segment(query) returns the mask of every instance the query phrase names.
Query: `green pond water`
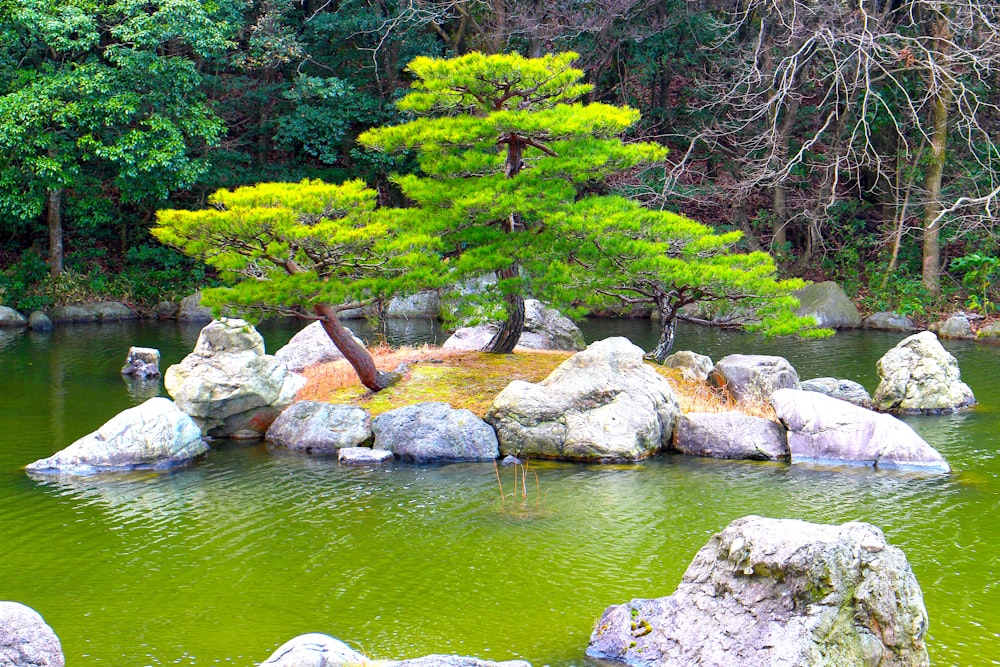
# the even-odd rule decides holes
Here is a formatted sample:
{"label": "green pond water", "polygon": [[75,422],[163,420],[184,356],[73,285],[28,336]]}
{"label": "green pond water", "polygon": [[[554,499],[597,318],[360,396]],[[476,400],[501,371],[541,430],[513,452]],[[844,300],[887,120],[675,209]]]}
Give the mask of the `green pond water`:
{"label": "green pond water", "polygon": [[[877,524],[906,553],[924,592],[931,623],[927,640],[933,665],[1000,665],[1000,386],[997,347],[948,342],[980,404],[965,414],[907,419],[949,461],[954,473],[930,477],[856,467],[828,468],[662,456],[638,464],[599,466],[533,462],[526,504],[501,504],[492,464],[393,465],[380,469],[341,468],[336,462],[218,441],[205,461],[170,473],[31,480],[21,467],[62,448],[119,412],[163,391],[159,384],[131,384],[118,375],[129,345],[159,347],[165,368],[192,350],[198,325],[133,323],[61,327],[51,334],[0,331],[0,599],[21,601],[39,611],[60,636],[69,666],[255,665],[283,642],[303,632],[335,635],[375,658],[415,657],[437,651],[498,660],[520,658],[537,665],[585,665],[584,651],[595,619],[612,603],[671,594],[698,548],[733,519],[749,514],[837,523],[859,519]],[[675,349],[693,349],[717,359],[730,352],[781,354],[794,363],[803,379],[829,375],[854,379],[875,390],[875,361],[903,335],[846,331],[827,341],[772,340],[698,327],[681,327]],[[622,334],[647,347],[655,343],[655,331],[644,321],[592,321],[584,326],[589,340]],[[428,324],[410,320],[391,333],[398,340],[423,340],[436,335]],[[289,324],[265,324],[260,328],[273,352],[295,332]],[[513,485],[513,470],[503,469],[505,489]]]}

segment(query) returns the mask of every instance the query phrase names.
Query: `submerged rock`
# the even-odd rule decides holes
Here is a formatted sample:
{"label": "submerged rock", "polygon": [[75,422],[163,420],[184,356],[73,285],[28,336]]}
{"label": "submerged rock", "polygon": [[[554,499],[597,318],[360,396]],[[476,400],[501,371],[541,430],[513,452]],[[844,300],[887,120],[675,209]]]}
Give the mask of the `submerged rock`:
{"label": "submerged rock", "polygon": [[26,471],[33,473],[52,474],[88,475],[103,472],[166,468],[182,464],[208,451],[208,447],[201,438],[201,432],[192,419],[166,398],[156,397],[118,414],[94,432],[87,435],[50,457],[36,461],[26,466]]}
{"label": "submerged rock", "polygon": [[849,380],[825,377],[801,381],[800,388],[805,391],[811,391],[819,393],[851,403],[867,409],[872,407],[871,397],[867,390],[859,383]]}
{"label": "submerged rock", "polygon": [[832,464],[851,463],[887,468],[913,469],[929,472],[947,472],[951,469],[941,455],[906,424],[895,417],[865,409],[850,403],[815,392],[790,389],[783,389],[774,393],[771,402],[777,415],[788,430],[788,442],[792,463],[809,462]]}
{"label": "submerged rock", "polygon": [[194,351],[177,364],[169,367],[164,376],[165,387],[180,409],[192,416],[204,434],[221,437],[261,437],[285,406],[289,405],[305,383],[305,378],[292,372],[275,357],[264,353],[264,341],[256,329],[242,320],[225,318],[212,322],[201,331]]}
{"label": "submerged rock", "polygon": [[597,623],[586,654],[638,666],[673,665],[688,667],[765,667],[838,666],[923,667],[930,664],[924,641],[929,622],[918,583],[902,551],[887,543],[881,530],[867,523],[853,522],[838,526],[750,516],[735,520],[698,552],[673,595],[656,599],[638,599],[608,608]]}
{"label": "submerged rock", "polygon": [[311,401],[300,401],[291,405],[280,414],[266,432],[266,439],[272,444],[292,450],[313,454],[336,454],[341,448],[356,447],[372,440],[371,416],[359,407]]}
{"label": "submerged rock", "polygon": [[785,358],[779,356],[731,354],[724,357],[715,364],[714,370],[710,373],[709,380],[714,386],[726,389],[737,401],[767,401],[776,390],[784,388],[799,388],[799,379],[796,370]]}
{"label": "submerged rock", "polygon": [[875,408],[884,412],[894,412],[906,414],[951,412],[975,404],[975,398],[971,389],[962,380],[957,360],[945,350],[933,332],[925,331],[906,338],[885,354],[877,363],[877,371],[881,381],[872,398]]}
{"label": "submerged rock", "polygon": [[9,601],[0,601],[0,667],[64,667],[65,661],[60,642],[53,630],[36,611],[20,603]]}
{"label": "submerged rock", "polygon": [[452,408],[449,404],[440,402],[428,402],[408,406],[383,413],[373,420],[374,448],[390,451],[405,461],[419,463],[442,461],[476,461],[495,460],[498,456],[497,437],[492,428],[469,410]]}
{"label": "submerged rock", "polygon": [[789,453],[785,429],[774,421],[733,411],[714,413],[689,413],[681,415],[674,433],[673,448],[682,453],[724,459],[743,459],[774,460],[788,457]]}
{"label": "submerged rock", "polygon": [[820,327],[837,329],[856,328],[861,327],[861,317],[856,307],[843,290],[837,283],[830,281],[811,284],[794,292],[794,296],[799,300],[800,304],[795,313],[801,316],[812,316]]}
{"label": "submerged rock", "polygon": [[391,462],[395,460],[395,456],[391,451],[366,447],[345,447],[338,450],[338,461],[343,465],[383,465]]}
{"label": "submerged rock", "polygon": [[644,458],[669,445],[680,408],[669,382],[644,363],[642,350],[624,338],[610,338],[592,344],[584,351],[570,357],[538,384],[518,380],[511,383],[496,397],[487,412],[486,420],[496,428],[502,453],[518,456],[594,461],[635,460]]}
{"label": "submerged rock", "polygon": [[[521,349],[578,351],[584,349],[585,345],[582,333],[574,323],[556,310],[545,306],[535,299],[525,299],[524,330],[517,344]],[[499,329],[499,323],[492,322],[478,326],[460,328],[442,344],[443,349],[464,350],[483,350]]]}

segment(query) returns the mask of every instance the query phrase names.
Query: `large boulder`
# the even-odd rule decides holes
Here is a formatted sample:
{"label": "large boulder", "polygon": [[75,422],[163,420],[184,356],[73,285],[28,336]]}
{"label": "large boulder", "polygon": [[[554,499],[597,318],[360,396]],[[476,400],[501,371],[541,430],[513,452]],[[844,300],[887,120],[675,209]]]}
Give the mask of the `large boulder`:
{"label": "large boulder", "polygon": [[[554,309],[548,308],[535,299],[525,299],[524,330],[516,346],[523,349],[580,351],[585,348],[585,344],[582,333],[574,323]],[[499,329],[500,323],[492,322],[478,326],[460,328],[442,344],[444,349],[463,350],[483,350]]]}
{"label": "large boulder", "polygon": [[668,356],[664,359],[663,366],[670,368],[680,368],[683,376],[687,379],[692,380],[706,381],[714,368],[713,360],[710,357],[687,350],[682,350]]}
{"label": "large boulder", "polygon": [[975,398],[971,389],[962,382],[957,360],[945,350],[933,332],[925,331],[906,338],[885,354],[877,363],[877,371],[881,381],[872,398],[874,407],[881,411],[908,414],[952,412],[975,404]]}
{"label": "large boulder", "polygon": [[673,595],[656,599],[638,599],[608,608],[597,623],[587,651],[590,656],[639,666],[670,665],[689,667],[784,667],[819,666],[922,667],[930,664],[924,641],[929,623],[920,588],[902,550],[887,543],[881,530],[867,523],[853,522],[838,526],[750,516],[735,520],[698,552]]}
{"label": "large boulder", "polygon": [[[291,370],[297,372],[316,365],[340,360],[344,358],[342,353],[336,346],[319,321],[315,321],[305,327],[293,336],[286,345],[277,350],[274,356]],[[354,336],[355,340],[359,345],[364,346],[365,342]]]}
{"label": "large boulder", "polygon": [[642,350],[624,338],[616,337],[593,343],[585,350],[570,357],[538,384],[518,380],[511,383],[496,397],[487,412],[486,420],[496,428],[502,453],[518,456],[593,461],[642,459],[669,445],[680,410],[677,399],[668,381],[644,363]]}
{"label": "large boulder", "polygon": [[731,354],[724,357],[718,361],[709,376],[709,381],[717,387],[724,388],[738,401],[766,401],[777,390],[783,388],[799,388],[799,379],[796,370],[785,358],[779,356]]}
{"label": "large boulder", "polygon": [[136,469],[160,469],[182,464],[206,452],[208,447],[201,438],[201,432],[193,420],[166,398],[156,397],[118,414],[94,432],[87,435],[50,457],[36,461],[25,467],[29,473],[87,475],[110,471],[120,471]]}
{"label": "large boulder", "polygon": [[271,425],[266,433],[266,439],[274,445],[311,454],[335,454],[342,448],[359,446],[372,440],[371,417],[367,412],[359,407],[310,401],[299,401],[284,410]]}
{"label": "large boulder", "polygon": [[23,314],[12,308],[5,306],[0,306],[0,327],[23,327],[28,326],[28,320]]}
{"label": "large boulder", "polygon": [[772,394],[771,401],[777,415],[788,430],[788,443],[792,462],[849,463],[868,465],[883,468],[900,468],[936,472],[948,472],[950,468],[941,455],[906,424],[893,416],[868,410],[847,402],[815,392],[790,389],[782,389]]}
{"label": "large boulder", "polygon": [[774,421],[733,411],[714,413],[686,413],[679,418],[673,437],[673,448],[681,453],[715,458],[771,460],[787,458],[789,454],[785,429]]}
{"label": "large boulder", "polygon": [[887,311],[882,311],[874,313],[863,320],[863,327],[869,329],[904,332],[909,332],[915,329],[913,321],[908,317],[898,313]]}
{"label": "large boulder", "polygon": [[813,391],[846,401],[867,409],[872,407],[871,397],[867,390],[859,383],[850,380],[827,377],[823,377],[801,381],[800,388],[805,391]]}
{"label": "large boulder", "polygon": [[292,372],[274,356],[265,354],[263,337],[252,326],[242,320],[224,318],[212,322],[201,331],[194,350],[178,364],[169,367],[164,376],[165,387],[180,409],[192,416],[204,434],[219,437],[261,437],[283,408],[291,403],[295,395],[305,384],[305,378]]}
{"label": "large boulder", "polygon": [[799,300],[800,304],[796,311],[799,316],[813,316],[820,327],[837,329],[854,328],[860,327],[862,322],[859,312],[843,290],[837,283],[830,281],[819,283],[814,283],[794,292],[794,296]]}
{"label": "large boulder", "polygon": [[495,460],[499,454],[496,434],[490,426],[468,410],[453,408],[445,402],[428,402],[403,407],[383,413],[373,420],[374,448],[388,450],[405,461],[419,463],[442,461],[474,461]]}
{"label": "large boulder", "polygon": [[53,630],[36,611],[20,603],[9,601],[0,601],[0,667],[64,667],[65,661],[60,642]]}

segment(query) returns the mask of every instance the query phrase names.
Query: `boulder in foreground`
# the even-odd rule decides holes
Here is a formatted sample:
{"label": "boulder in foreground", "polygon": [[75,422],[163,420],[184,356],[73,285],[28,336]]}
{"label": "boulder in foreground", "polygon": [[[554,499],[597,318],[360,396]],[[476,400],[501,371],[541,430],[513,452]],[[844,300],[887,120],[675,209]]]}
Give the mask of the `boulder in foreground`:
{"label": "boulder in foreground", "polygon": [[919,585],[902,551],[887,543],[881,530],[867,523],[853,522],[838,526],[749,516],[734,521],[698,552],[673,595],[656,599],[640,599],[607,608],[595,627],[587,652],[590,656],[639,666],[670,665],[689,667],[781,667],[822,666],[921,667],[929,664],[924,638],[929,623]]}
{"label": "boulder in foreground", "polygon": [[60,642],[52,629],[36,611],[20,603],[9,601],[0,601],[0,667],[64,667],[65,663]]}

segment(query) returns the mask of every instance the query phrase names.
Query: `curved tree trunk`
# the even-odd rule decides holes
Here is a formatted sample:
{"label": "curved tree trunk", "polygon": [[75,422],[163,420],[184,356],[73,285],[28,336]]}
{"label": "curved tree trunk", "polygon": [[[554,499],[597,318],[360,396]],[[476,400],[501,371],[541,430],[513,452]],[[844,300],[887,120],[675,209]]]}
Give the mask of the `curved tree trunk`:
{"label": "curved tree trunk", "polygon": [[[511,353],[518,342],[523,331],[525,312],[524,298],[519,290],[510,292],[505,295],[505,301],[507,308],[507,318],[503,323],[486,348],[487,352],[504,354]],[[498,279],[503,280],[518,277],[518,266],[515,264],[510,267],[496,272]]]}
{"label": "curved tree trunk", "polygon": [[355,370],[363,385],[374,393],[389,386],[392,382],[392,376],[377,370],[370,354],[367,349],[356,341],[350,331],[340,322],[336,311],[330,306],[326,304],[316,304],[313,309],[315,313],[321,317],[322,325],[327,334]]}
{"label": "curved tree trunk", "polygon": [[672,349],[674,342],[676,327],[676,316],[670,316],[663,312],[660,312],[660,337],[657,345],[652,352],[645,354],[644,358],[654,361],[659,364],[662,364],[670,353]]}

